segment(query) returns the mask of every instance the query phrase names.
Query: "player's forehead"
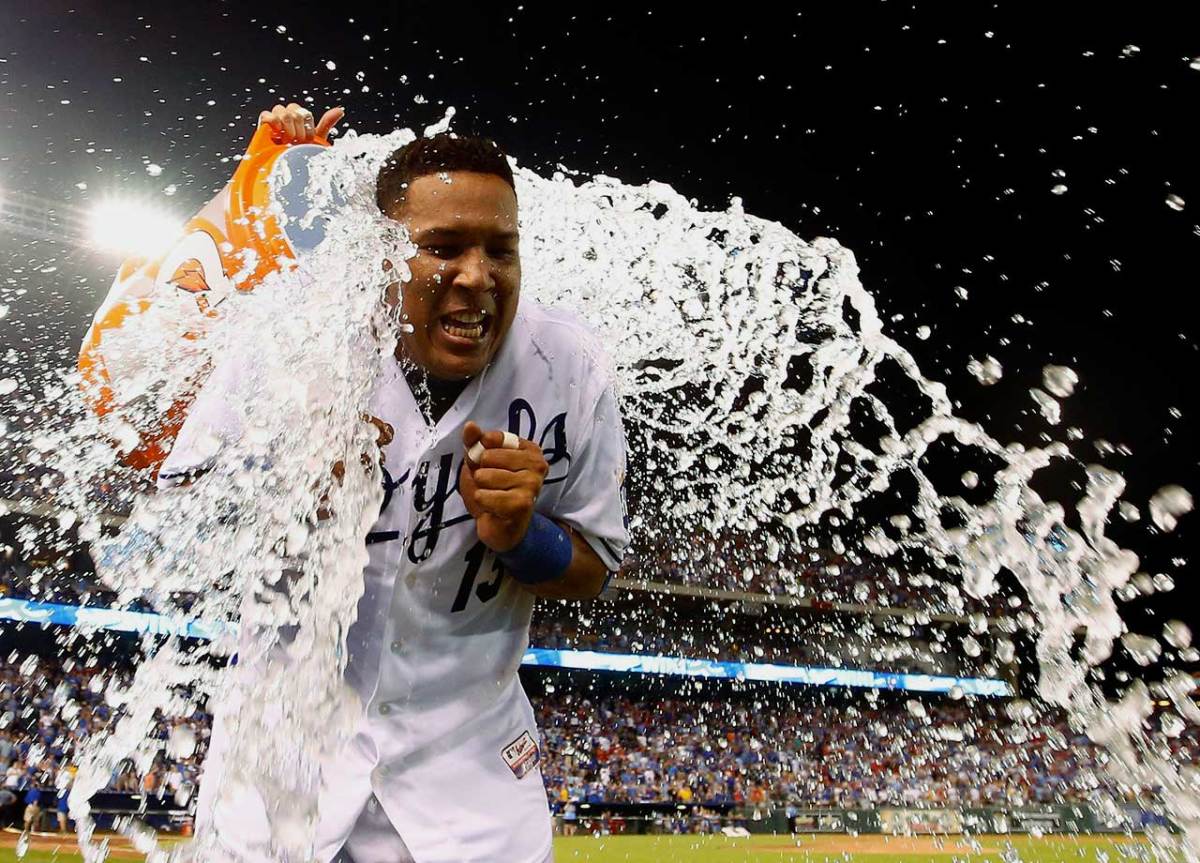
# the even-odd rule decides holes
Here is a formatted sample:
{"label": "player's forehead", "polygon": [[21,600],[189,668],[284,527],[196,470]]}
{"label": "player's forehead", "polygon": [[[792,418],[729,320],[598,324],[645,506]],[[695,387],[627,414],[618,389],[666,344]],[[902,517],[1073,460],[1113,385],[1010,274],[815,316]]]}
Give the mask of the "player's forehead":
{"label": "player's forehead", "polygon": [[455,171],[422,176],[410,181],[399,216],[417,242],[435,235],[446,237],[456,235],[463,236],[504,237],[515,236],[518,229],[517,204],[514,191],[502,178],[489,174]]}

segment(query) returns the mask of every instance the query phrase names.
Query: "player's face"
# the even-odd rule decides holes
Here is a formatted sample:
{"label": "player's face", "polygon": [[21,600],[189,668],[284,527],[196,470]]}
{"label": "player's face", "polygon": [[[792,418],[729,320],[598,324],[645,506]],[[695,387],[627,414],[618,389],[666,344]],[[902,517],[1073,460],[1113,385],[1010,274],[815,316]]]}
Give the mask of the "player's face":
{"label": "player's face", "polygon": [[448,174],[423,176],[410,183],[404,203],[388,214],[405,225],[418,253],[407,262],[413,276],[409,282],[389,290],[388,304],[400,303],[404,321],[413,331],[401,334],[402,353],[425,369],[431,376],[445,380],[460,380],[478,375],[492,359],[510,327],[517,308],[520,285],[516,194],[498,175],[455,171]]}

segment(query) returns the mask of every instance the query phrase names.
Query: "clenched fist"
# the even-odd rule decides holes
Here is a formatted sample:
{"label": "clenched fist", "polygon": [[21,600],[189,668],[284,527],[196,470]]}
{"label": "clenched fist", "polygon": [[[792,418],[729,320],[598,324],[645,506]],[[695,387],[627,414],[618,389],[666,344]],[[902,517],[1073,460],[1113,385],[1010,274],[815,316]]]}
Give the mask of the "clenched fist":
{"label": "clenched fist", "polygon": [[475,422],[467,422],[463,432],[464,446],[469,450],[478,443],[483,449],[476,464],[469,455],[465,458],[460,472],[459,491],[468,512],[474,518],[479,539],[496,553],[504,553],[516,547],[525,536],[534,512],[534,508],[549,468],[540,446],[529,440],[516,438],[516,449],[504,447],[505,432],[497,430],[483,431]]}

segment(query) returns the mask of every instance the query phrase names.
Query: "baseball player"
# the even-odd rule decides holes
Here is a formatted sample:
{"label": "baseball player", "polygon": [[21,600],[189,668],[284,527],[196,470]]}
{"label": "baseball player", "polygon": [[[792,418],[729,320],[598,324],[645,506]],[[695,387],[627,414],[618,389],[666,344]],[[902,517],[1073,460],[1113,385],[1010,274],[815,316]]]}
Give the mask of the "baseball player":
{"label": "baseball player", "polygon": [[[626,460],[622,421],[605,362],[592,334],[572,316],[522,299],[517,200],[508,160],[494,144],[480,139],[442,135],[416,140],[390,157],[378,177],[377,201],[384,214],[404,224],[418,251],[409,262],[411,281],[390,286],[386,299],[410,324],[376,386],[369,412],[382,430],[384,501],[378,520],[365,540],[369,551],[357,621],[350,633],[347,678],[366,708],[350,744],[324,761],[316,860],[361,863],[498,861],[539,863],[552,859],[550,818],[539,766],[541,751],[533,712],[518,678],[535,596],[580,600],[596,596],[619,567],[628,541],[621,490]],[[271,861],[270,834],[262,801],[219,793],[224,731],[217,723],[199,796],[197,833],[214,828],[228,859]],[[163,487],[201,467],[198,438],[236,434],[212,418],[207,406],[219,401],[216,375],[197,400],[158,478]],[[260,119],[289,141],[310,141],[317,125],[305,108],[277,106]]]}

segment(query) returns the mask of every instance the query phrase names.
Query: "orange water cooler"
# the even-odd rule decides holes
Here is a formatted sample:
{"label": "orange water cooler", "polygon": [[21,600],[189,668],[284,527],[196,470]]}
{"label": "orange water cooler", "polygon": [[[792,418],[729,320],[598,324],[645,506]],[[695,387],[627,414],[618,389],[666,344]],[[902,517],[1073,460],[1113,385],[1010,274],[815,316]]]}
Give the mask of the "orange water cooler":
{"label": "orange water cooler", "polygon": [[[297,252],[314,247],[324,234],[320,219],[311,227],[301,227],[299,219],[309,209],[303,194],[308,178],[307,159],[330,145],[323,137],[313,144],[276,144],[270,126],[259,126],[229,185],[187,222],[181,236],[166,253],[153,258],[131,257],[124,261],[83,342],[78,364],[86,400],[100,417],[117,417],[137,433],[136,444],[128,433],[122,435],[121,459],[132,467],[156,472],[173,444],[195,394],[211,368],[201,346],[206,333],[222,319],[224,303],[237,294],[252,291],[266,275],[295,260]],[[154,344],[162,345],[162,333],[144,339],[146,328],[166,326],[201,349],[185,355],[195,358],[196,367],[170,376],[171,381],[188,381],[179,392],[147,396],[146,380],[165,377],[152,371],[154,363],[163,361]],[[291,179],[283,186],[276,182],[282,170]]]}

